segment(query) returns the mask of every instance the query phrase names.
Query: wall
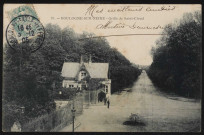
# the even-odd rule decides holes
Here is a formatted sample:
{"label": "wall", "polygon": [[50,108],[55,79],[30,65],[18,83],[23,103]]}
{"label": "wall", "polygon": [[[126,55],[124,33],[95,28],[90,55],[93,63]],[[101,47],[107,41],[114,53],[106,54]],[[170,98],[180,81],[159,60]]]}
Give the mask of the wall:
{"label": "wall", "polygon": [[[72,112],[71,112],[73,104],[72,105],[72,101],[63,107],[48,114],[43,115],[31,120],[28,122],[23,124],[22,127],[22,132],[36,132],[34,131],[41,132],[45,132],[58,131],[68,125],[71,124],[72,120]],[[81,114],[82,114],[83,110],[83,105],[84,97],[83,93],[77,93],[75,100],[76,117],[77,116]]]}
{"label": "wall", "polygon": [[54,101],[56,105],[56,110],[58,110],[63,107],[67,105],[70,101],[66,100],[68,101],[62,100],[54,100]]}
{"label": "wall", "polygon": [[78,85],[78,83],[76,81],[72,80],[63,80],[63,87],[67,86],[68,89],[69,85],[74,85],[75,89]]}

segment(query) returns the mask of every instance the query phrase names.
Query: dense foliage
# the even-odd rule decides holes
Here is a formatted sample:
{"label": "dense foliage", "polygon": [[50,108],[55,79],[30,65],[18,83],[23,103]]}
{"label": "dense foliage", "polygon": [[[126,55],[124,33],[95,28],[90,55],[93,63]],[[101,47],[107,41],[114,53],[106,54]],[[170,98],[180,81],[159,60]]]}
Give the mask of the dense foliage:
{"label": "dense foliage", "polygon": [[[133,67],[131,63],[120,53],[115,48],[111,48],[108,42],[103,38],[87,38],[94,35],[89,33],[78,34],[68,27],[63,29],[56,25],[49,24],[45,27],[46,33],[45,40],[42,47],[34,53],[29,53],[26,49],[26,44],[21,46],[19,49],[14,50],[6,44],[4,45],[3,74],[3,127],[4,131],[9,130],[5,127],[10,127],[14,120],[20,118],[19,108],[23,106],[25,107],[25,113],[23,114],[23,118],[27,119],[35,117],[51,111],[55,109],[54,98],[58,98],[53,96],[57,94],[61,88],[62,92],[63,93],[72,95],[73,94],[65,91],[67,90],[62,89],[62,82],[61,71],[64,61],[69,62],[80,62],[80,56],[83,55],[85,61],[89,61],[88,60],[89,55],[92,55],[92,62],[108,62],[110,65],[110,71],[109,75],[112,80],[112,93],[127,86],[132,84],[141,72],[137,68]],[[21,51],[20,49],[24,49]]]}
{"label": "dense foliage", "polygon": [[186,13],[181,20],[176,22],[173,24],[168,24],[162,34],[166,34],[159,39],[156,43],[156,47],[152,49],[153,62],[150,67],[148,71],[149,76],[155,84],[162,88],[166,91],[170,91],[184,96],[193,97],[201,97],[201,87],[200,89],[201,81],[201,45],[202,33],[201,12],[195,12],[193,13]]}

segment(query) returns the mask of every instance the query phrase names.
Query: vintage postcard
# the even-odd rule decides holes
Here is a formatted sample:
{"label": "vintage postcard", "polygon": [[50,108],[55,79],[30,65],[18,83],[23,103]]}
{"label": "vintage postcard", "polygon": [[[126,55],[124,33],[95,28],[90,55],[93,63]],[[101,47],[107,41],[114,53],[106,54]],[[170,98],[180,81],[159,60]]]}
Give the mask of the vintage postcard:
{"label": "vintage postcard", "polygon": [[3,87],[2,96],[2,128],[3,132],[201,132],[201,95],[202,43],[202,17],[201,13],[202,5],[198,4],[4,4],[3,9]]}

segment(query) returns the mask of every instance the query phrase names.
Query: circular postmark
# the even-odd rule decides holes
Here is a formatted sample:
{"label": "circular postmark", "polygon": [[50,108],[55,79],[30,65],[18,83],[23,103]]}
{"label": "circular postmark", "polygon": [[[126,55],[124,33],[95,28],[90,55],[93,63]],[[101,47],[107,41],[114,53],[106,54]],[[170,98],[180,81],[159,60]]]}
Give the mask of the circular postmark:
{"label": "circular postmark", "polygon": [[30,52],[34,52],[39,49],[42,45],[45,38],[45,30],[43,26],[39,20],[35,17],[30,15],[21,15],[19,16],[18,16],[13,19],[12,20],[7,27],[6,32],[6,38],[7,42],[11,48],[16,49],[21,45],[25,45],[29,50]]}

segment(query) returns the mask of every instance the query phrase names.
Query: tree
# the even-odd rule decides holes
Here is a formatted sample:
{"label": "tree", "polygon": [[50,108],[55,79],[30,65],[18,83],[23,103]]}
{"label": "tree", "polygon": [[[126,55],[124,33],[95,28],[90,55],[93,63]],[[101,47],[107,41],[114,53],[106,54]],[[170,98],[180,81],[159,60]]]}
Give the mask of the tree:
{"label": "tree", "polygon": [[201,28],[202,30],[201,23],[201,15],[198,11],[194,13],[186,13],[180,21],[179,23],[169,25],[172,27],[166,27],[163,33],[166,33],[167,35],[161,37],[156,43],[156,48],[152,49],[153,62],[149,69],[148,74],[155,84],[163,88],[167,91],[173,91],[180,95],[194,97],[200,97],[200,83],[201,77],[200,79],[201,67],[201,39],[202,35]]}

